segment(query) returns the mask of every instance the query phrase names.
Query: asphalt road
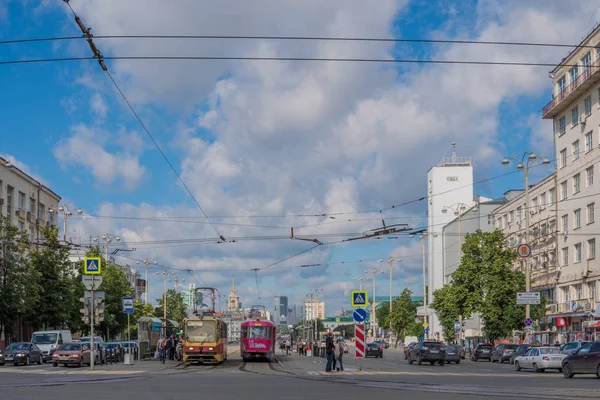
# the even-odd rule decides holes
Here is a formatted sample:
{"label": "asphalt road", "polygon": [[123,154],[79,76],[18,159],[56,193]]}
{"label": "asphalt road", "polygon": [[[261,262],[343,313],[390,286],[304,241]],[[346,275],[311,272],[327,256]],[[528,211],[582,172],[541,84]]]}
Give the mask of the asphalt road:
{"label": "asphalt road", "polygon": [[227,362],[217,366],[178,365],[174,361],[163,365],[156,362],[139,362],[132,367],[121,364],[105,366],[97,371],[74,368],[55,368],[50,365],[24,367],[0,366],[0,397],[10,399],[51,399],[66,398],[105,399],[109,389],[111,400],[130,399],[134,396],[150,399],[180,398],[210,393],[210,399],[309,399],[345,396],[359,399],[363,396],[372,400],[408,397],[415,399],[471,399],[485,398],[492,399],[566,399],[570,398],[597,399],[598,378],[593,375],[576,377],[568,380],[557,372],[536,373],[524,371],[516,372],[512,365],[464,360],[458,365],[439,366],[408,364],[399,350],[384,351],[384,358],[357,360],[347,354],[344,361],[346,372],[324,373],[324,359],[298,356],[278,356],[280,363],[257,362],[244,363],[233,354]]}

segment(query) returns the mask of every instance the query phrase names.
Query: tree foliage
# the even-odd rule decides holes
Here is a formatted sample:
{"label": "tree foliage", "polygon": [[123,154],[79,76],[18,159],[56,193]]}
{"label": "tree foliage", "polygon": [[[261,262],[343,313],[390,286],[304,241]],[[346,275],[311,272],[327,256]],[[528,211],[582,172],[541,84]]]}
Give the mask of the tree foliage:
{"label": "tree foliage", "polygon": [[36,275],[29,262],[27,256],[29,244],[26,231],[19,231],[5,216],[0,216],[0,336],[3,332],[9,338],[13,332],[14,327],[20,315],[31,315],[38,298],[38,289],[35,283]]}
{"label": "tree foliage", "polygon": [[390,327],[390,309],[389,302],[385,302],[379,304],[376,310],[376,314],[377,326],[386,330]]}
{"label": "tree foliage", "polygon": [[[186,310],[187,306],[184,302],[183,295],[179,292],[174,289],[168,289],[166,293],[166,301],[167,311],[166,315],[167,319],[182,324],[183,320],[186,316]],[[164,316],[163,296],[157,299],[157,305],[155,308],[155,315],[161,318]]]}
{"label": "tree foliage", "polygon": [[411,297],[412,293],[408,288],[405,288],[397,299],[392,302],[392,311],[389,315],[388,319],[389,327],[392,327],[393,331],[402,337],[406,336],[411,329],[415,322],[415,318],[417,311],[417,307],[413,302]]}
{"label": "tree foliage", "polygon": [[134,304],[134,313],[130,317],[130,323],[129,334],[131,339],[133,340],[137,339],[138,327],[137,322],[140,318],[145,317],[155,317],[155,311],[153,305],[148,303],[144,304],[138,298]]}
{"label": "tree foliage", "polygon": [[[431,306],[436,312],[444,329],[444,335],[447,339],[453,337],[453,324],[461,314],[465,320],[476,312],[480,313],[484,326],[484,335],[491,340],[505,337],[511,334],[513,330],[522,330],[525,317],[525,306],[516,304],[517,293],[525,290],[525,276],[521,271],[512,269],[517,256],[515,250],[505,246],[505,238],[502,231],[484,232],[479,230],[472,234],[467,234],[462,249],[463,254],[460,265],[452,275],[452,282],[434,293],[434,300]],[[545,312],[545,298],[540,306],[532,307],[532,318],[541,318]]]}

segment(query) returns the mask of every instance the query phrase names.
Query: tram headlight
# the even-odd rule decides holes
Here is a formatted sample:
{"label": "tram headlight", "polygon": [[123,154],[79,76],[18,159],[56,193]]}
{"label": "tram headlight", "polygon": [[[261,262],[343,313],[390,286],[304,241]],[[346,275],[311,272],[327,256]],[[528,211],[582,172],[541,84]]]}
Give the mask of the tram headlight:
{"label": "tram headlight", "polygon": [[194,349],[194,347],[189,347],[189,349],[187,350],[193,351]]}
{"label": "tram headlight", "polygon": [[209,351],[213,351],[215,349],[213,347],[209,347],[208,349]]}

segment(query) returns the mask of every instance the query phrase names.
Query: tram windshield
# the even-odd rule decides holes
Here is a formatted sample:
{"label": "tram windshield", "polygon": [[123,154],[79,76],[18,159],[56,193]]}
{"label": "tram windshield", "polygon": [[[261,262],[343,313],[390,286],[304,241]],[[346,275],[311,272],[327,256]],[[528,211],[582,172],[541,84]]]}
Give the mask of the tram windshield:
{"label": "tram windshield", "polygon": [[216,325],[215,321],[187,321],[186,326],[186,336],[188,342],[195,342],[212,341],[216,340],[215,335]]}
{"label": "tram windshield", "polygon": [[244,335],[246,338],[257,339],[267,339],[271,338],[271,331],[270,327],[266,326],[248,326],[244,327],[244,331],[245,329]]}

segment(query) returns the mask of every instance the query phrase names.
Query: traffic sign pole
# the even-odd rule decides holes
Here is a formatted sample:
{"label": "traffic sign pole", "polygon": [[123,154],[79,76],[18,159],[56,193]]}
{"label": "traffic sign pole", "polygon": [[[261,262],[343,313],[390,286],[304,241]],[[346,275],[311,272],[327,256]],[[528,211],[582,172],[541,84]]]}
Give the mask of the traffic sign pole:
{"label": "traffic sign pole", "polygon": [[91,311],[90,309],[91,314],[90,319],[90,349],[91,353],[90,360],[90,370],[94,370],[95,355],[94,338],[94,306],[95,301],[94,292],[95,289],[94,284],[94,275],[92,275],[91,298]]}

